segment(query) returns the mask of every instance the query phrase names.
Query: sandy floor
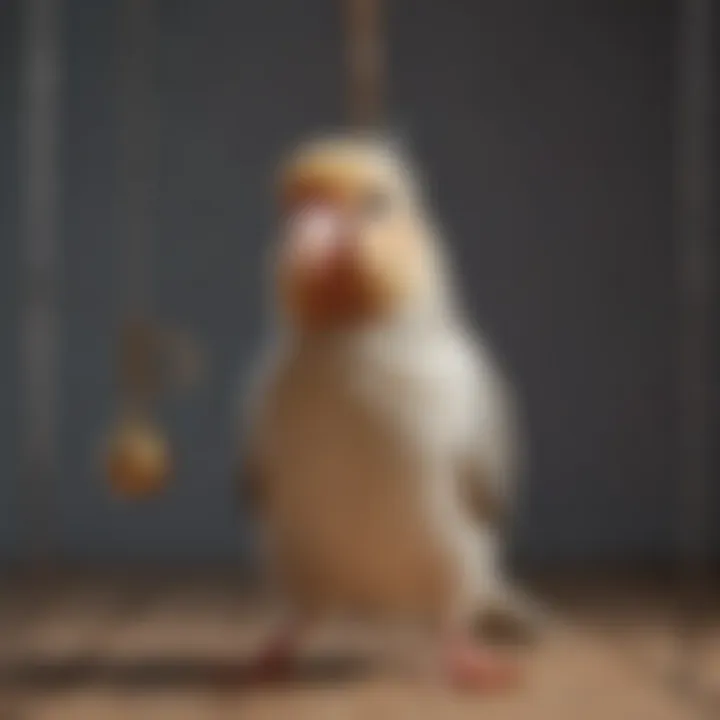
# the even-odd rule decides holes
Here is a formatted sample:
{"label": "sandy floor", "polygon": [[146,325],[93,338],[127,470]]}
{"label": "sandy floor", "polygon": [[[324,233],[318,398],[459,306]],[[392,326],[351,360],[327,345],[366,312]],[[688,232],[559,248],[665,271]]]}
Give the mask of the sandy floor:
{"label": "sandy floor", "polygon": [[[282,687],[260,688],[221,682],[222,674],[253,650],[268,624],[267,616],[232,583],[199,579],[192,582],[66,581],[33,585],[11,585],[0,596],[0,651],[6,673],[3,677],[0,720],[89,720],[122,719],[249,718],[253,720],[407,720],[470,718],[551,720],[660,720],[680,718],[720,718],[720,613],[702,630],[696,672],[703,692],[693,697],[678,692],[670,681],[676,658],[669,603],[657,593],[603,590],[588,586],[549,594],[563,621],[537,648],[526,652],[527,681],[520,690],[496,697],[469,697],[414,683],[385,671],[360,671],[334,678],[320,671]],[[316,643],[307,653],[322,654],[322,642]]]}

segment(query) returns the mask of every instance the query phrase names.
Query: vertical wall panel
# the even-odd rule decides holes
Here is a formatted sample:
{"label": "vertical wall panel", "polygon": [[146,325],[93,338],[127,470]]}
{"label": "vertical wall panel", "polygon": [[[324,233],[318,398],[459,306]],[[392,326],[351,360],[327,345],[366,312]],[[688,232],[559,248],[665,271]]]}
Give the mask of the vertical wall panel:
{"label": "vertical wall panel", "polygon": [[0,4],[0,559],[16,558],[20,549],[19,488],[18,376],[19,306],[19,291],[18,276],[20,265],[18,233],[18,144],[19,42],[19,1],[9,1]]}

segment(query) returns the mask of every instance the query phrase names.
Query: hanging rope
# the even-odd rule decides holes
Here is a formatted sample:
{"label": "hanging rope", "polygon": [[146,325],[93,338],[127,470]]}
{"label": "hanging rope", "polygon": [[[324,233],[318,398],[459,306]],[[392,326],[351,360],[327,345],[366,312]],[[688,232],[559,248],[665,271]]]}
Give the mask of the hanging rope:
{"label": "hanging rope", "polygon": [[154,202],[156,195],[156,122],[152,56],[154,51],[154,5],[152,0],[123,0],[121,23],[121,133],[120,154],[124,208],[124,225],[123,246],[127,248],[126,287],[127,316],[121,339],[121,388],[124,403],[132,405],[136,410],[148,411],[152,399],[155,382],[152,364],[153,352],[153,332],[150,326],[151,302],[151,250],[154,233]]}
{"label": "hanging rope", "polygon": [[380,124],[384,97],[385,67],[384,47],[382,41],[383,22],[381,0],[346,0],[347,41],[349,74],[348,91],[348,104],[351,123],[364,130]]}
{"label": "hanging rope", "polygon": [[153,58],[156,52],[155,6],[152,0],[122,0],[121,34],[120,111],[121,123],[120,152],[124,224],[123,245],[127,252],[126,280],[126,315],[119,341],[119,387],[121,398],[120,417],[111,435],[108,447],[107,468],[113,487],[123,496],[137,498],[152,496],[163,488],[171,470],[171,450],[163,432],[153,415],[158,396],[166,387],[165,378],[185,386],[195,383],[199,377],[204,358],[190,337],[162,326],[152,316],[152,242],[155,236],[155,202],[157,195],[157,113]]}

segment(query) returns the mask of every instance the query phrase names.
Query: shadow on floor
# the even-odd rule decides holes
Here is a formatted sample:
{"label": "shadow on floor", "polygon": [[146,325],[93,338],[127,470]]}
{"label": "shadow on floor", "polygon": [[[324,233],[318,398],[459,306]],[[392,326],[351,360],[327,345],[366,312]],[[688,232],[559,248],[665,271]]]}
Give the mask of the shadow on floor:
{"label": "shadow on floor", "polygon": [[145,689],[150,690],[183,688],[220,690],[225,689],[232,690],[270,685],[275,689],[289,688],[301,685],[345,684],[365,679],[371,675],[371,664],[363,659],[344,657],[316,658],[304,660],[280,676],[258,677],[247,664],[230,660],[196,659],[177,657],[154,657],[124,660],[111,660],[95,657],[84,657],[52,662],[35,659],[14,662],[0,670],[0,687],[34,691],[65,690],[89,687],[102,687],[118,689]]}

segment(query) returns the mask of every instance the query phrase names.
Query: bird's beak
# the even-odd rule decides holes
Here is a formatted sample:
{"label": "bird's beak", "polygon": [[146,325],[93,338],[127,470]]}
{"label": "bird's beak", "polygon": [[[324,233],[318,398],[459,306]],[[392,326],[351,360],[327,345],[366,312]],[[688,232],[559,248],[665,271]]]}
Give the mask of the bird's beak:
{"label": "bird's beak", "polygon": [[342,203],[319,201],[301,205],[301,209],[291,215],[281,242],[280,287],[291,315],[295,315],[295,320],[307,327],[322,328],[346,322],[364,314],[368,300],[365,288],[366,283],[359,255],[359,242],[350,213]]}
{"label": "bird's beak", "polygon": [[286,227],[283,245],[283,251],[286,268],[290,273],[319,280],[334,272],[348,257],[351,244],[351,234],[346,215],[338,205],[328,202],[317,202],[304,205],[291,216]]}

